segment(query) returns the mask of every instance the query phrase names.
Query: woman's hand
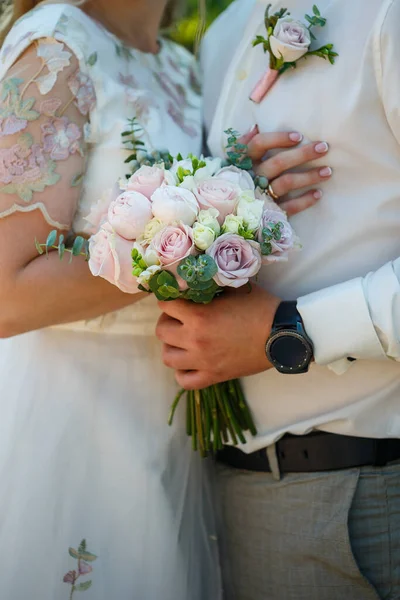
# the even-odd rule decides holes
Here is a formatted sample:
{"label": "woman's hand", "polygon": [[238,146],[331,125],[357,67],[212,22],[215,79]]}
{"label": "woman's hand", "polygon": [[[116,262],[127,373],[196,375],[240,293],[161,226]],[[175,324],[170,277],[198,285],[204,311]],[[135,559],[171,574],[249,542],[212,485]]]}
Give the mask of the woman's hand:
{"label": "woman's hand", "polygon": [[[274,193],[279,198],[275,201],[290,215],[294,215],[314,205],[322,196],[322,191],[317,186],[331,177],[332,171],[329,166],[323,166],[296,173],[289,172],[295,168],[325,156],[329,149],[327,142],[315,142],[296,148],[302,139],[302,134],[294,132],[259,133],[257,127],[249,134],[243,136],[242,141],[248,145],[248,155],[252,158],[254,165],[254,170],[259,177],[266,177]],[[295,198],[288,198],[287,193],[312,187],[312,189]],[[268,151],[286,148],[270,157],[268,157]]]}

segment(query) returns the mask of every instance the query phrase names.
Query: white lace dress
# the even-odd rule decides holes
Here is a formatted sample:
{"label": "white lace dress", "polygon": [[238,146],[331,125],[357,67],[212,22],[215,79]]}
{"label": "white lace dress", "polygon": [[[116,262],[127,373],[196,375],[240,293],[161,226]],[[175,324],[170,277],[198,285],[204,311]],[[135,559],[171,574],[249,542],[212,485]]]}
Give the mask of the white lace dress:
{"label": "white lace dress", "polygon": [[[156,302],[150,297],[129,308],[93,321],[55,327],[0,341],[0,599],[5,600],[61,600],[82,597],[89,600],[217,600],[221,597],[216,541],[204,463],[190,451],[181,413],[172,429],[166,425],[169,406],[177,390],[172,373],[162,365],[159,345],[154,334],[158,313]],[[10,32],[0,54],[1,79],[35,39],[38,48],[49,49],[44,44],[63,44],[79,62],[79,81],[72,82],[77,107],[89,117],[84,129],[88,163],[81,196],[73,217],[74,230],[81,231],[90,206],[128,170],[120,138],[128,118],[136,116],[144,130],[144,139],[149,149],[167,148],[173,153],[199,153],[201,134],[200,100],[192,56],[165,39],[157,56],[141,53],[128,47],[77,8],[58,4],[42,6],[24,17]],[[40,210],[51,225],[68,221],[68,208],[53,205],[49,194],[33,193],[29,173],[0,215],[5,218],[17,211]],[[0,120],[0,137],[24,128],[22,123],[14,118]],[[48,63],[48,75],[41,82],[43,94],[52,86],[48,76],[62,66]],[[54,150],[55,139],[47,137],[55,161],[65,156],[65,145]],[[77,151],[75,128],[68,127],[70,153]],[[0,181],[4,185],[2,150]],[[44,108],[51,116],[51,102]],[[66,124],[61,118],[51,123]]]}

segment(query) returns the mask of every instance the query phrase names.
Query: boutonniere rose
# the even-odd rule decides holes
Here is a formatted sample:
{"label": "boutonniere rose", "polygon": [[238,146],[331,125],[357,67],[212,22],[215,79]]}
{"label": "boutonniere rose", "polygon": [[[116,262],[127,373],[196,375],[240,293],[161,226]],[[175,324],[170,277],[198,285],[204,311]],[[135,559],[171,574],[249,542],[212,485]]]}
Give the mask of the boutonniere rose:
{"label": "boutonniere rose", "polygon": [[269,67],[264,75],[259,81],[250,96],[251,100],[256,103],[260,103],[274,84],[278,77],[290,68],[295,68],[298,60],[311,56],[317,56],[327,60],[333,65],[338,54],[333,51],[333,44],[327,44],[315,49],[311,48],[313,42],[316,38],[312,31],[312,27],[325,27],[326,19],[322,17],[317,6],[313,5],[313,16],[305,15],[305,20],[307,24],[292,18],[286,8],[284,8],[270,16],[269,11],[272,5],[268,5],[265,15],[265,25],[268,37],[257,35],[253,42],[253,46],[262,45],[265,53],[269,53]]}

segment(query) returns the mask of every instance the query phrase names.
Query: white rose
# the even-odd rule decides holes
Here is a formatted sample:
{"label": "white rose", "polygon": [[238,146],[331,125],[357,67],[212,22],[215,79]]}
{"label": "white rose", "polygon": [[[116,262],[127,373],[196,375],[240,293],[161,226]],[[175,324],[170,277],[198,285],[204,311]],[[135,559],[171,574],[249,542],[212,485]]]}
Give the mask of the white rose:
{"label": "white rose", "polygon": [[278,20],[274,29],[273,35],[269,37],[269,40],[272,52],[277,59],[283,58],[284,62],[295,62],[308,52],[311,42],[310,34],[305,24],[295,20],[288,16]]}
{"label": "white rose", "polygon": [[195,244],[197,248],[204,251],[211,246],[214,241],[216,237],[215,231],[211,228],[202,224],[197,222],[193,227],[193,236]]}
{"label": "white rose", "polygon": [[137,279],[137,283],[142,285],[145,289],[148,285],[149,281],[153,275],[157,272],[161,270],[161,267],[157,265],[154,265],[150,266],[144,271],[141,274]]}
{"label": "white rose", "polygon": [[166,225],[159,220],[160,219],[152,218],[147,224],[144,230],[144,232],[141,239],[147,244],[151,244],[150,243],[155,236],[155,235]]}
{"label": "white rose", "polygon": [[237,216],[242,217],[245,225],[249,230],[253,231],[259,228],[264,206],[264,201],[255,199],[254,193],[247,192],[243,192],[240,197],[237,209]]}
{"label": "white rose", "polygon": [[239,234],[239,230],[244,226],[244,222],[243,217],[230,214],[225,219],[222,229],[223,233],[228,233]]}
{"label": "white rose", "polygon": [[239,186],[243,190],[254,190],[255,188],[253,179],[250,174],[246,171],[237,167],[233,166],[229,166],[221,169],[215,175],[216,177],[228,180],[234,183]]}
{"label": "white rose", "polygon": [[156,251],[150,246],[148,246],[145,251],[143,256],[144,260],[148,266],[150,266],[159,265],[160,263],[159,257]]}
{"label": "white rose", "polygon": [[[186,189],[193,190],[204,181],[214,176],[216,172],[220,169],[222,162],[220,158],[215,158],[213,159],[209,158],[203,159],[202,156],[199,160],[203,161],[207,164],[205,166],[197,170],[195,174],[186,176],[180,185]],[[176,173],[178,167],[181,166],[192,173],[193,169],[191,159],[187,159],[178,163],[177,162]]]}
{"label": "white rose", "polygon": [[156,190],[151,199],[153,216],[160,221],[166,224],[181,222],[189,226],[193,224],[198,214],[199,208],[196,198],[192,192],[183,188],[174,186],[166,186]]}
{"label": "white rose", "polygon": [[215,233],[217,237],[220,233],[221,228],[218,221],[219,211],[216,209],[212,208],[207,210],[200,210],[197,218],[197,222],[212,229]]}

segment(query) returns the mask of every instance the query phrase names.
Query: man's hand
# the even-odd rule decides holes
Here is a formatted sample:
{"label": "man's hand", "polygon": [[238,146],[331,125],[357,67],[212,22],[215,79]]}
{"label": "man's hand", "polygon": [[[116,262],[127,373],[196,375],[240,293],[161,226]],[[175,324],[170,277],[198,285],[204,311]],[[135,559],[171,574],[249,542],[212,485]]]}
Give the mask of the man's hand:
{"label": "man's hand", "polygon": [[247,288],[226,291],[221,297],[215,299],[208,305],[201,305],[183,300],[177,300],[170,302],[158,302],[163,313],[158,322],[156,335],[163,343],[163,361],[165,365],[175,370],[177,383],[187,389],[201,389],[213,384],[258,373],[272,367],[265,355],[265,344],[270,332],[275,313],[281,300],[253,284],[250,292]]}

